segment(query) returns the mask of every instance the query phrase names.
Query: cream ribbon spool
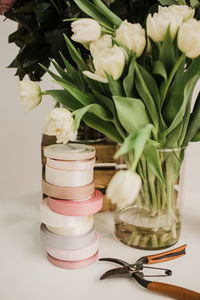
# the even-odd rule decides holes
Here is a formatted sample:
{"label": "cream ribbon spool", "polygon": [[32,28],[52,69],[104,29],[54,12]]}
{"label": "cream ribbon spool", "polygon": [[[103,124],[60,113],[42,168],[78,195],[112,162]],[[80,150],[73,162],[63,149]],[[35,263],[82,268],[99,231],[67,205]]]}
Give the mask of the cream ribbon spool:
{"label": "cream ribbon spool", "polygon": [[46,165],[45,172],[45,178],[48,183],[59,186],[70,187],[75,187],[87,185],[93,181],[93,168],[88,170],[76,171],[70,171],[54,169]]}
{"label": "cream ribbon spool", "polygon": [[95,147],[90,146],[82,144],[69,143],[65,145],[61,144],[59,144],[51,145],[44,148],[44,156],[54,159],[61,160],[83,160],[90,159],[94,157],[95,157]]}
{"label": "cream ribbon spool", "polygon": [[66,230],[68,235],[75,235],[80,234],[80,231],[85,232],[89,231],[90,230],[86,230],[92,226],[93,226],[93,216],[66,216],[58,214],[54,212],[49,208],[48,203],[48,198],[46,198],[41,201],[40,208],[40,216],[41,222],[50,227],[59,228],[62,230],[64,227]]}

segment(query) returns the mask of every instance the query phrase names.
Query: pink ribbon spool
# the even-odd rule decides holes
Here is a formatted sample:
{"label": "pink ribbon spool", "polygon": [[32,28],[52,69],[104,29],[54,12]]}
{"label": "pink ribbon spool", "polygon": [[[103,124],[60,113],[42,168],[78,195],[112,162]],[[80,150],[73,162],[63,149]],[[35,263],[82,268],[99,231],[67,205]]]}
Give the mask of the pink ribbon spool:
{"label": "pink ribbon spool", "polygon": [[42,180],[42,189],[43,193],[51,197],[64,200],[78,200],[85,199],[92,196],[91,195],[94,193],[94,182],[91,183],[87,185],[78,187],[66,187],[56,186],[49,183],[44,180]]}
{"label": "pink ribbon spool", "polygon": [[95,192],[90,199],[82,201],[70,201],[60,200],[48,197],[48,204],[50,209],[56,213],[59,214],[67,216],[86,216],[95,214],[97,212],[102,208],[103,196],[101,192],[97,190],[95,190]]}
{"label": "pink ribbon spool", "polygon": [[51,263],[57,267],[65,269],[77,269],[86,267],[93,263],[97,261],[98,257],[98,250],[93,256],[83,260],[75,261],[69,261],[59,260],[53,257],[47,253],[47,257],[50,263]]}
{"label": "pink ribbon spool", "polygon": [[77,261],[86,259],[93,256],[98,250],[99,246],[97,233],[95,233],[95,237],[92,243],[84,248],[71,250],[60,250],[48,247],[46,247],[46,250],[48,254],[57,259],[67,261]]}

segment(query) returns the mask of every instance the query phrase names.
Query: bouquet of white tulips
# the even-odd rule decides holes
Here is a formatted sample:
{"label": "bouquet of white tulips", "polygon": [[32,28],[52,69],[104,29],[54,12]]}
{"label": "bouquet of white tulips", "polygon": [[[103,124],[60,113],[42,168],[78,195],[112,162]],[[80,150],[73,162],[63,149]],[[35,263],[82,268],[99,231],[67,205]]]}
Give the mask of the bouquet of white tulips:
{"label": "bouquet of white tulips", "polygon": [[[49,90],[42,94],[54,96],[55,100],[71,111],[75,121],[74,131],[78,129],[81,120],[91,127],[101,132],[121,145],[115,157],[123,155],[130,172],[139,174],[140,178],[123,173],[112,179],[108,194],[113,202],[117,202],[121,207],[131,203],[134,199],[129,196],[136,197],[136,193],[127,193],[133,189],[137,191],[142,180],[142,188],[137,200],[139,206],[149,210],[152,217],[166,211],[169,226],[173,224],[178,217],[178,213],[174,210],[174,186],[177,181],[184,154],[184,148],[192,141],[200,141],[200,94],[198,96],[191,112],[191,102],[194,89],[200,76],[200,22],[194,18],[195,9],[185,5],[173,5],[166,7],[159,6],[158,12],[148,15],[146,21],[146,29],[139,24],[133,24],[121,19],[110,11],[100,0],[92,0],[93,4],[87,0],[73,0],[90,18],[76,20],[72,22],[72,40],[82,44],[90,51],[87,59],[83,58],[77,47],[65,36],[67,47],[78,68],[75,68],[61,55],[66,67],[66,72],[52,61],[59,75],[47,70],[54,79],[63,89]],[[121,181],[121,188],[123,192],[123,176],[126,180],[126,188],[124,200],[122,193],[118,193],[119,177]],[[163,152],[162,149],[178,149],[178,151]],[[174,239],[176,234],[175,230],[172,230]]]}

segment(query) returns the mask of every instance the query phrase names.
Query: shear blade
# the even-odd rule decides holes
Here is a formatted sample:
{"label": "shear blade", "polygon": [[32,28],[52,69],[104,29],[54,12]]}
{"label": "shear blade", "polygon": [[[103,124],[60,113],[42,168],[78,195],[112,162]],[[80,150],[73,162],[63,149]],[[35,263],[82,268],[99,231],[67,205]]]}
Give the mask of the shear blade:
{"label": "shear blade", "polygon": [[116,263],[124,267],[129,268],[130,268],[130,264],[120,259],[114,258],[100,258],[99,261],[103,261],[112,262]]}
{"label": "shear blade", "polygon": [[123,267],[118,267],[120,268],[115,268],[108,271],[103,274],[100,278],[100,280],[102,280],[108,278],[124,277],[129,277],[130,275],[130,274],[129,270]]}

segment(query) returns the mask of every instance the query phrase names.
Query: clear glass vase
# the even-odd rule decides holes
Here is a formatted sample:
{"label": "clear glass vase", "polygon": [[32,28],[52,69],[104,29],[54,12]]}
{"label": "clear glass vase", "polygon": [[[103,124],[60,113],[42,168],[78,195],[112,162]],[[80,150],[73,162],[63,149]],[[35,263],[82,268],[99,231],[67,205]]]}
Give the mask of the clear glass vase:
{"label": "clear glass vase", "polygon": [[142,182],[141,190],[135,202],[130,206],[126,207],[121,210],[117,209],[114,216],[114,234],[117,239],[127,245],[135,248],[153,250],[166,248],[176,243],[180,237],[181,223],[181,208],[183,200],[182,185],[183,187],[183,162],[185,149],[166,149],[158,150],[159,162],[163,172],[164,180],[162,183],[156,176],[152,168],[142,156],[137,168],[137,173],[141,176]]}

